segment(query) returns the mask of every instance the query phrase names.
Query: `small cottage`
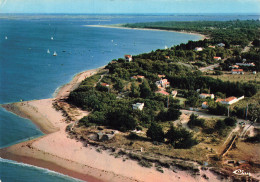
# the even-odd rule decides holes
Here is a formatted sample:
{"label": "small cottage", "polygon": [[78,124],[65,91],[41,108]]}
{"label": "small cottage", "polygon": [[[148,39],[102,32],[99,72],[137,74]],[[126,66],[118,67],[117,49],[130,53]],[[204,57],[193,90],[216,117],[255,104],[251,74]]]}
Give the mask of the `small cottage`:
{"label": "small cottage", "polygon": [[132,55],[125,55],[125,59],[127,62],[131,62],[133,59],[132,60]]}
{"label": "small cottage", "polygon": [[143,110],[144,104],[145,103],[135,103],[137,104],[133,104],[132,106],[134,110]]}
{"label": "small cottage", "polygon": [[232,69],[231,72],[233,74],[244,74],[243,69]]}

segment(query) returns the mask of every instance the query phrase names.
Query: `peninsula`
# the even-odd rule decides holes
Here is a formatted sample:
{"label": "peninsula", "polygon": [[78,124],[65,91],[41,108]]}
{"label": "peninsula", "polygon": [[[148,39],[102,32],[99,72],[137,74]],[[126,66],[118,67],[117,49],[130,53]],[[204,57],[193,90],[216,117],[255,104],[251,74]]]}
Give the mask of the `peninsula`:
{"label": "peninsula", "polygon": [[[222,179],[259,180],[259,100],[259,43],[258,37],[260,25],[259,21],[250,20],[246,21],[210,22],[161,22],[120,25],[124,27],[195,32],[206,35],[205,39],[191,42],[134,56],[128,55],[112,61],[104,67],[83,72],[74,77],[72,81],[60,89],[55,98],[1,105],[7,110],[33,121],[46,135],[38,138],[11,146],[0,150],[0,157],[30,164],[50,169],[73,177],[91,182],[100,181],[203,181],[218,181]],[[238,169],[244,171],[246,175],[240,175],[232,173]]]}

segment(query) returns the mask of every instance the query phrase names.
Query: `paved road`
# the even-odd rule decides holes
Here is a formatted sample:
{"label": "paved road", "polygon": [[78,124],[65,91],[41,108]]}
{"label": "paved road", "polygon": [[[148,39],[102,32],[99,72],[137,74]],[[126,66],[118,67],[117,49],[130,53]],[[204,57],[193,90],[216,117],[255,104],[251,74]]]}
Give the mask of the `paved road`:
{"label": "paved road", "polygon": [[[199,111],[193,111],[181,109],[180,111],[185,114],[187,114],[191,115],[193,113],[201,117],[213,119],[216,118],[220,119],[224,119],[228,116],[214,115]],[[244,122],[248,123],[249,122],[243,119],[237,119],[238,122]]]}
{"label": "paved road", "polygon": [[205,67],[200,68],[199,70],[203,72],[213,69],[219,66],[219,63]]}

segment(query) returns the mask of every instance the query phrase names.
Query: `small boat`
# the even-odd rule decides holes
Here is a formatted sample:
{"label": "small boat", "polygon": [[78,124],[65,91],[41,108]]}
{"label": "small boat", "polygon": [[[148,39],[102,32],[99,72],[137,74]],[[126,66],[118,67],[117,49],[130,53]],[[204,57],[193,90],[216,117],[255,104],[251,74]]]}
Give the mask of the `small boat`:
{"label": "small boat", "polygon": [[55,38],[51,37],[51,41],[52,40]]}
{"label": "small boat", "polygon": [[47,53],[50,54],[50,50],[48,48]]}
{"label": "small boat", "polygon": [[113,40],[110,41],[113,43]]}
{"label": "small boat", "polygon": [[54,50],[53,56],[57,56],[56,50],[55,52]]}
{"label": "small boat", "polygon": [[5,40],[9,39],[7,38],[9,37],[5,36]]}
{"label": "small boat", "polygon": [[169,49],[168,48],[165,44],[165,49]]}

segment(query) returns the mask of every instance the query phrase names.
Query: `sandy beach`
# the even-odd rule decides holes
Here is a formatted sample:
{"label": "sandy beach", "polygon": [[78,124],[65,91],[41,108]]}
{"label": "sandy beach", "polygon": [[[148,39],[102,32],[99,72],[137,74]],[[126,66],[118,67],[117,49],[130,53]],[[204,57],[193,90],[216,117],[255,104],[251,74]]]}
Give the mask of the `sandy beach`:
{"label": "sandy beach", "polygon": [[208,39],[210,38],[205,35],[193,32],[183,31],[166,30],[157,29],[145,28],[137,28],[123,27],[119,25],[85,25],[83,26],[91,27],[95,27],[110,28],[125,29],[139,30],[154,31],[166,31],[171,32],[182,33],[196,35],[201,37],[200,40]]}
{"label": "sandy beach", "polygon": [[[65,85],[60,89],[55,98],[39,100],[28,101],[12,104],[3,105],[4,108],[18,115],[29,119],[35,123],[46,135],[33,140],[17,144],[0,150],[0,157],[34,165],[52,170],[89,182],[97,182],[101,181],[116,182],[127,181],[125,182],[140,181],[155,182],[162,181],[166,182],[179,181],[208,181],[200,176],[192,176],[189,172],[180,170],[178,171],[173,171],[169,169],[163,168],[164,173],[156,171],[155,167],[149,168],[141,167],[136,161],[130,160],[123,160],[123,158],[114,158],[109,151],[97,152],[95,147],[89,145],[88,147],[83,146],[83,143],[69,137],[65,130],[68,124],[62,112],[57,110],[53,107],[53,103],[68,96],[69,92],[76,88],[80,83],[83,80],[87,77],[97,73],[100,68],[83,72],[75,76],[71,82]],[[209,171],[204,171],[200,174],[206,174],[213,181],[219,181],[219,178]],[[76,119],[79,119],[88,114],[88,112],[78,109]]]}

